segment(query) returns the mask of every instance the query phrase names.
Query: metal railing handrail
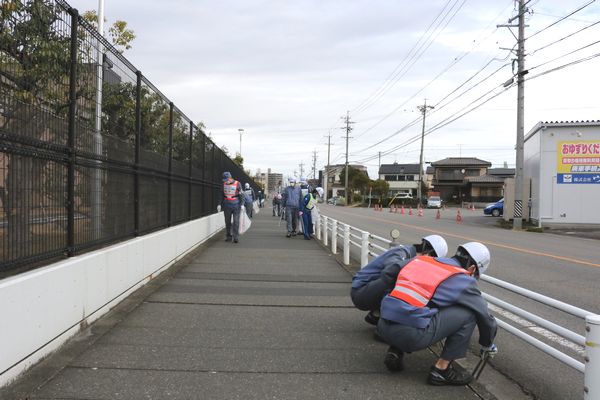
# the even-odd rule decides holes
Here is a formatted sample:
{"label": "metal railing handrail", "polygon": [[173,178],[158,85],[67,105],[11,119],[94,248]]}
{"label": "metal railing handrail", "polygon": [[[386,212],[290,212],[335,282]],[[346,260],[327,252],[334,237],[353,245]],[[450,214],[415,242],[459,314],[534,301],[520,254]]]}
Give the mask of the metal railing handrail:
{"label": "metal railing handrail", "polygon": [[[496,318],[499,326],[505,330],[565,364],[584,374],[584,387],[585,399],[593,399],[600,394],[600,316],[587,310],[583,309],[487,275],[482,275],[481,280],[497,286],[569,314],[584,319],[586,324],[586,337],[580,335],[532,313],[486,293],[481,293],[490,303],[527,320],[580,346],[584,346],[586,351],[585,364],[500,319]],[[317,238],[322,239],[324,244],[328,245],[329,224],[335,225],[337,231],[342,230],[344,260],[344,264],[349,265],[350,245],[360,248],[360,267],[363,268],[368,262],[368,256],[376,257],[381,255],[371,249],[383,252],[396,245],[395,241],[386,239],[321,214],[316,221]],[[337,253],[337,240],[332,239],[331,248],[333,254]],[[387,245],[388,249],[372,241],[375,240]],[[360,240],[360,243],[349,239],[350,237]],[[351,231],[361,232],[360,236],[352,233]]]}

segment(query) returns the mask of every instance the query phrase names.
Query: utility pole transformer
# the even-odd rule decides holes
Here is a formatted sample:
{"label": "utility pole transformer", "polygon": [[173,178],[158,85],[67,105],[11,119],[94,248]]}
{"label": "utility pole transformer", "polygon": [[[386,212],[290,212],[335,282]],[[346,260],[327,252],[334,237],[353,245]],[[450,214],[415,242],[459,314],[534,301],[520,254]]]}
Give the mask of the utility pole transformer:
{"label": "utility pole transformer", "polygon": [[423,175],[423,161],[424,145],[425,125],[426,115],[427,109],[433,109],[433,106],[427,106],[425,98],[424,106],[418,106],[419,111],[423,114],[422,124],[421,145],[420,152],[419,175],[419,179],[418,186],[417,190],[418,204],[421,204],[422,193]]}

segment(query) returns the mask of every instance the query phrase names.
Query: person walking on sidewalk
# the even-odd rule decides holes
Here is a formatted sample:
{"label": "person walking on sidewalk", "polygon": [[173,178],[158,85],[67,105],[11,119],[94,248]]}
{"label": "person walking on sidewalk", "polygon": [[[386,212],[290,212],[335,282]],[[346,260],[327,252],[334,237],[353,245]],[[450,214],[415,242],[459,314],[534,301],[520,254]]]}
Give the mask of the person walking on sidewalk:
{"label": "person walking on sidewalk", "polygon": [[287,232],[286,237],[295,236],[298,222],[298,214],[301,198],[301,191],[300,187],[296,186],[296,179],[292,177],[289,180],[289,185],[285,189],[282,196],[282,204],[285,209],[285,214],[287,225]]}
{"label": "person walking on sidewalk", "polygon": [[244,197],[245,201],[244,204],[246,211],[246,213],[250,219],[253,217],[253,203],[255,199],[256,201],[254,190],[251,188],[249,183],[245,183]]}
{"label": "person walking on sidewalk", "polygon": [[432,385],[467,385],[472,381],[472,375],[466,371],[456,369],[451,361],[465,357],[475,326],[478,326],[481,351],[493,356],[498,352],[494,342],[497,331],[497,322],[491,314],[477,284],[478,277],[485,273],[490,264],[490,253],[486,246],[477,242],[470,242],[459,246],[455,255],[449,259],[424,256],[417,257],[402,267],[397,277],[394,288],[381,302],[381,317],[377,325],[379,335],[390,345],[383,362],[390,371],[400,371],[404,368],[403,361],[404,352],[418,351],[445,339],[441,355],[430,369],[427,382]]}
{"label": "person walking on sidewalk", "polygon": [[301,203],[299,215],[302,219],[304,240],[310,240],[313,233],[312,211],[315,206],[316,208],[317,201],[317,197],[322,196],[324,190],[320,187],[316,187],[318,188],[313,189],[311,193],[307,193],[303,198]]}
{"label": "person walking on sidewalk", "polygon": [[420,244],[396,246],[374,259],[353,276],[350,295],[353,303],[359,310],[369,311],[365,318],[366,323],[377,325],[381,303],[384,297],[393,289],[398,274],[403,267],[418,255],[437,257],[445,257],[448,249],[446,241],[440,235],[430,235],[422,238]]}
{"label": "person walking on sidewalk", "polygon": [[280,193],[276,192],[277,193],[273,193],[272,202],[273,210],[273,214],[271,215],[275,216],[280,217],[281,211],[281,201],[282,197]]}
{"label": "person walking on sidewalk", "polygon": [[224,172],[222,177],[223,181],[223,185],[221,206],[224,212],[225,223],[226,227],[226,241],[232,241],[237,244],[239,240],[239,224],[241,207],[243,203],[243,194],[241,185],[238,181],[233,179],[229,171]]}

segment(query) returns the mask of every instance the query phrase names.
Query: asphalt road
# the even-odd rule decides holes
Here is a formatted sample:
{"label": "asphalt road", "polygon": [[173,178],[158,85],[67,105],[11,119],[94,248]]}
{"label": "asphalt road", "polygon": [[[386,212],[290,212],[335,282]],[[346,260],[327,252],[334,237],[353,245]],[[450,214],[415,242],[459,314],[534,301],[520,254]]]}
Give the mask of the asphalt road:
{"label": "asphalt road", "polygon": [[[444,237],[448,243],[450,257],[461,243],[476,241],[486,244],[490,250],[492,262],[488,271],[489,275],[595,313],[600,313],[599,291],[600,271],[600,240],[568,236],[503,229],[497,226],[498,218],[484,216],[481,210],[461,210],[462,222],[458,224],[456,220],[457,209],[453,208],[441,211],[441,219],[436,219],[437,210],[424,210],[423,217],[418,217],[413,209],[413,215],[393,213],[386,209],[379,213],[372,209],[339,207],[320,205],[321,213],[388,239],[391,228],[398,228],[401,233],[399,243],[419,243],[421,237],[435,233]],[[502,353],[492,362],[495,368],[518,383],[526,391],[541,399],[581,399],[583,392],[583,374],[571,368],[527,344],[506,331],[500,331],[496,342]],[[483,291],[565,327],[581,335],[585,335],[585,324],[583,320],[529,300],[485,282],[480,282]],[[516,322],[516,326],[522,326],[530,334],[578,360],[583,362],[583,348],[553,335],[539,327],[521,320]],[[498,309],[492,309],[499,318],[508,322],[515,316]],[[476,348],[476,334],[472,346]]]}

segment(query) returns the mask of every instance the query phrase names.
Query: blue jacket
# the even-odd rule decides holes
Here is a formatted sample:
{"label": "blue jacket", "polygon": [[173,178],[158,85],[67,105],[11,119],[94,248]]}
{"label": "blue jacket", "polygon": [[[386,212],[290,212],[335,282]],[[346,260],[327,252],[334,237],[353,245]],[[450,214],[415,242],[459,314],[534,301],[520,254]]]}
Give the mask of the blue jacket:
{"label": "blue jacket", "polygon": [[282,196],[282,203],[283,207],[292,207],[300,209],[301,205],[301,191],[300,187],[294,186],[289,186],[284,189]]}
{"label": "blue jacket", "polygon": [[387,281],[390,281],[390,291],[393,287],[397,276],[402,266],[404,266],[408,260],[416,256],[416,250],[414,246],[410,245],[405,246],[403,245],[394,247],[384,253],[373,260],[355,274],[352,281],[352,289],[360,288],[373,281],[381,278],[384,273],[388,277]]}
{"label": "blue jacket", "polygon": [[[424,328],[428,326],[432,317],[437,313],[440,308],[458,305],[470,310],[474,314],[480,335],[479,341],[480,345],[485,346],[491,345],[496,334],[497,324],[494,317],[490,314],[485,300],[482,296],[475,278],[465,274],[458,274],[450,277],[441,283],[438,287],[430,301],[425,307],[415,307],[399,299],[386,295],[381,304],[381,317],[389,321],[403,325],[418,328]],[[436,258],[437,261],[454,266],[461,266],[454,258]]]}

